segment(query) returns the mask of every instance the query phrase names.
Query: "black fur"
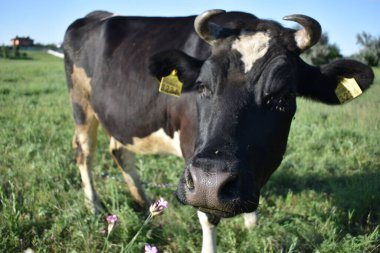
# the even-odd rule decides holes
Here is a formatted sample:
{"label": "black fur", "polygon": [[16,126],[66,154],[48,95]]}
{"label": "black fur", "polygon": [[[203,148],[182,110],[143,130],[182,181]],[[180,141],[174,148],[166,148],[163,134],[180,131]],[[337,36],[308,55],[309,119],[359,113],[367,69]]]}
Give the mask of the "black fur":
{"label": "black fur", "polygon": [[374,78],[374,73],[370,67],[362,63],[353,60],[349,60],[341,59],[343,60],[338,60],[320,67],[315,67],[308,65],[300,60],[300,67],[301,79],[297,89],[299,95],[307,97],[317,101],[329,104],[340,104],[335,92],[340,77],[350,78],[354,78],[362,90],[363,91],[367,90],[373,82]]}
{"label": "black fur", "polygon": [[178,76],[180,80],[184,84],[183,88],[184,92],[190,90],[194,85],[199,74],[200,69],[203,63],[204,62],[188,55],[181,51],[177,50],[168,50],[156,54],[150,57],[149,68],[151,75],[155,76],[159,80],[163,77],[169,75],[174,69],[178,70]]}

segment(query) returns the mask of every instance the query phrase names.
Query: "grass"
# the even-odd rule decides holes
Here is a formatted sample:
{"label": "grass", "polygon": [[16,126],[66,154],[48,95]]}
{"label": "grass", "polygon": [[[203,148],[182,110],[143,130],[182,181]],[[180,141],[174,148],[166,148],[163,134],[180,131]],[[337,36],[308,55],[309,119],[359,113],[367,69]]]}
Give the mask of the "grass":
{"label": "grass", "polygon": [[[345,105],[333,107],[299,99],[296,117],[293,123],[286,155],[282,163],[263,190],[259,211],[260,217],[258,226],[250,232],[244,228],[242,217],[223,220],[218,228],[218,252],[271,252],[380,252],[380,113],[380,79],[375,84],[365,95]],[[21,252],[29,247],[38,252],[100,252],[106,239],[102,231],[107,227],[104,218],[92,216],[84,207],[80,177],[71,148],[73,124],[63,69],[63,61],[42,53],[29,53],[33,60],[0,60],[0,217],[0,252]],[[151,225],[146,227],[134,245],[133,252],[142,252],[146,242],[158,246],[161,252],[199,252],[201,247],[201,232],[194,209],[177,203],[173,193],[184,163],[178,158],[162,156],[138,156],[136,162],[151,198],[161,196],[169,200],[170,206],[162,216],[155,218]],[[122,178],[108,154],[108,139],[100,130],[100,139],[94,169],[95,186],[109,209],[120,217],[121,221],[110,236],[107,252],[118,252],[127,245],[146,217],[144,213],[136,213]],[[376,76],[380,78],[380,69],[375,69]],[[165,189],[159,184],[170,184]]]}

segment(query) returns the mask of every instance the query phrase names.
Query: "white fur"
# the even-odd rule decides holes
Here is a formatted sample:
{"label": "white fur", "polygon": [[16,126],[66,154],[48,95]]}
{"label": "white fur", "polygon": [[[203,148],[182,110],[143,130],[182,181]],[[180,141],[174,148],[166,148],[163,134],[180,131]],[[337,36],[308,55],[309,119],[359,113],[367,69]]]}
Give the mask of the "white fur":
{"label": "white fur", "polygon": [[245,213],[243,214],[245,227],[248,229],[251,229],[255,227],[257,223],[258,216],[257,216],[256,212],[252,212],[250,213]]}
{"label": "white fur", "polygon": [[178,131],[174,133],[173,138],[167,135],[162,128],[155,132],[154,132],[148,136],[141,138],[137,137],[133,137],[133,144],[127,144],[126,147],[129,150],[135,153],[142,154],[157,154],[161,153],[172,154],[177,156],[182,157],[182,153],[180,145],[180,132]]}
{"label": "white fur", "polygon": [[202,249],[201,253],[216,253],[216,226],[209,223],[207,216],[204,212],[197,211],[198,216],[202,229]]}
{"label": "white fur", "polygon": [[243,34],[239,36],[237,40],[234,41],[231,48],[236,50],[242,55],[241,59],[245,66],[245,73],[249,72],[256,61],[261,58],[267,53],[269,46],[269,42],[271,38],[269,34],[264,32],[258,32],[251,34]]}

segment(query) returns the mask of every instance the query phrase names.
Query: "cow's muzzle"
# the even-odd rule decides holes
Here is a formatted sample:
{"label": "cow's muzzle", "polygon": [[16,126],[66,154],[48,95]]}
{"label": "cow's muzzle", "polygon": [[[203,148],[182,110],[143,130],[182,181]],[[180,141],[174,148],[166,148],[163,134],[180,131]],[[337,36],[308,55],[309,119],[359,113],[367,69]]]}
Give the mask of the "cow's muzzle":
{"label": "cow's muzzle", "polygon": [[202,211],[208,213],[221,217],[232,217],[238,214],[242,213],[255,211],[258,205],[258,194],[253,194],[253,185],[250,186],[251,189],[247,190],[247,180],[244,180],[244,175],[237,172],[231,172],[231,170],[219,170],[211,168],[206,169],[189,164],[186,168],[176,192],[177,197],[182,203],[191,205],[198,208]]}

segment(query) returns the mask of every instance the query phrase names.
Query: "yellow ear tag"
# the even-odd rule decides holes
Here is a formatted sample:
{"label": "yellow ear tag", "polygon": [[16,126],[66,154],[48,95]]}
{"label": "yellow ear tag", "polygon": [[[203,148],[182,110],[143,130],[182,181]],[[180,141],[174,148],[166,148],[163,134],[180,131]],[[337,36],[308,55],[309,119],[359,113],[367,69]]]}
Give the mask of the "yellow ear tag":
{"label": "yellow ear tag", "polygon": [[177,73],[177,70],[174,69],[168,76],[162,77],[159,88],[159,92],[166,93],[166,94],[178,97],[181,95],[183,83],[179,80]]}
{"label": "yellow ear tag", "polygon": [[350,78],[340,77],[339,82],[335,90],[335,92],[339,100],[342,104],[353,99],[354,98],[362,94],[362,90],[361,89],[354,78]]}

